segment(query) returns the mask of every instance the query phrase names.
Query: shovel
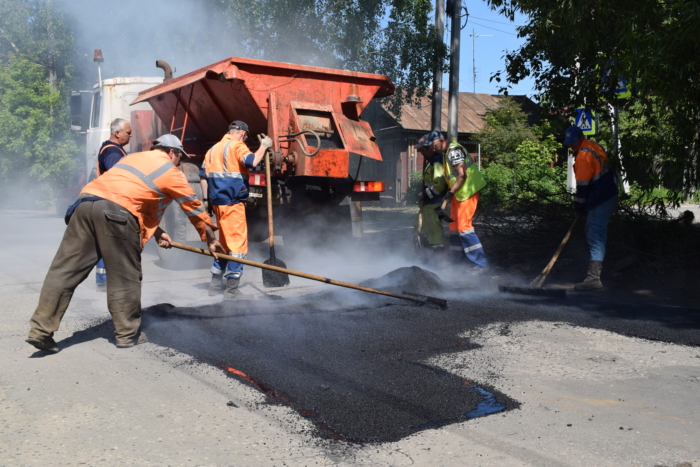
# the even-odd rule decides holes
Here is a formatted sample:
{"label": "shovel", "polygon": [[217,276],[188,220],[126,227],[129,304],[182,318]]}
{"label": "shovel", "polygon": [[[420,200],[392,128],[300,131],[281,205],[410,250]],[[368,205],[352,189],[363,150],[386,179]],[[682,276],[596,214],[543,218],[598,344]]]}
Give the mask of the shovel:
{"label": "shovel", "polygon": [[440,220],[443,221],[450,223],[455,222],[447,213],[445,210],[448,202],[447,196],[443,201],[440,207],[441,208],[436,208],[436,212]]}
{"label": "shovel", "polygon": [[[264,262],[264,264],[285,269],[287,268],[286,264],[275,257],[274,240],[273,213],[272,206],[272,183],[270,165],[269,149],[265,151],[265,164],[268,214],[269,239],[270,249],[270,258]],[[263,285],[266,287],[283,287],[290,284],[290,280],[287,273],[266,269],[262,270]]]}
{"label": "shovel", "polygon": [[580,216],[577,215],[564,238],[550,261],[540,274],[532,282],[528,287],[523,287],[503,285],[499,285],[499,291],[507,293],[548,296],[562,298],[566,298],[566,291],[562,289],[546,289],[542,287],[549,273],[553,267],[569,239]]}

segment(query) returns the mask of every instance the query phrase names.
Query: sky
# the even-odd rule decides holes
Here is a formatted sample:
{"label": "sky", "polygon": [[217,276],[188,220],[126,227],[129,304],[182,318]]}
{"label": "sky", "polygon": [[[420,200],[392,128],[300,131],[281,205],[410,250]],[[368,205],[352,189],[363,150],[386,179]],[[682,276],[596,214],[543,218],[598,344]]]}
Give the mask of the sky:
{"label": "sky", "polygon": [[[489,78],[496,72],[505,69],[504,54],[508,51],[516,51],[525,41],[517,37],[516,27],[525,24],[526,16],[516,16],[515,21],[511,22],[490,9],[484,0],[468,1],[463,0],[463,6],[467,8],[469,15],[464,28],[465,17],[462,20],[460,64],[460,92],[472,92],[492,94],[498,94],[498,88],[503,83],[489,82]],[[534,82],[530,79],[515,85],[508,93],[512,95],[526,95],[531,98],[535,92],[533,88]],[[449,44],[450,36],[450,22],[446,22],[445,41]],[[449,81],[446,74],[443,80],[443,84],[447,89]],[[473,78],[473,72],[474,64],[476,69],[476,83]],[[471,37],[473,33],[477,37]]]}

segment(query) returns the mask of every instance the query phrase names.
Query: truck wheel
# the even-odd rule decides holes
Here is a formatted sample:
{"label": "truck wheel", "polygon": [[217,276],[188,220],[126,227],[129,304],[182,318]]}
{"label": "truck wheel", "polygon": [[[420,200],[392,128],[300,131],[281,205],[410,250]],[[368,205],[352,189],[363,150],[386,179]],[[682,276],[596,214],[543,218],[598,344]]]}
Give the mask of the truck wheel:
{"label": "truck wheel", "polygon": [[[195,240],[199,236],[187,231],[195,231],[187,217],[180,207],[176,202],[172,202],[165,212],[160,224],[161,228],[166,231],[174,242],[202,247],[202,240]],[[168,249],[158,248],[158,253],[160,260],[159,265],[168,269],[187,269],[198,263],[196,256],[188,252],[174,248]],[[199,182],[199,169],[195,164],[187,163],[181,163],[181,169],[185,174],[191,187],[194,189],[196,195],[199,200],[203,200],[201,189]]]}

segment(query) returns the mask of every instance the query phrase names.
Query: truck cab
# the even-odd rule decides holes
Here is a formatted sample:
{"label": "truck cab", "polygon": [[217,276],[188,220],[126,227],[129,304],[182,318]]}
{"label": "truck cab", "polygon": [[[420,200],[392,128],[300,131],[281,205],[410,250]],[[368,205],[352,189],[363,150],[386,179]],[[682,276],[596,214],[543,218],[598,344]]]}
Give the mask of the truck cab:
{"label": "truck cab", "polygon": [[117,118],[123,118],[129,121],[132,127],[132,140],[125,148],[128,154],[141,151],[144,142],[154,139],[158,136],[157,131],[159,124],[151,106],[146,102],[131,106],[131,102],[135,100],[139,93],[163,82],[163,77],[127,77],[106,79],[95,85],[90,93],[90,110],[89,119],[86,126],[86,145],[85,162],[86,174],[88,182],[96,177],[96,162],[100,147],[110,136],[110,123]]}

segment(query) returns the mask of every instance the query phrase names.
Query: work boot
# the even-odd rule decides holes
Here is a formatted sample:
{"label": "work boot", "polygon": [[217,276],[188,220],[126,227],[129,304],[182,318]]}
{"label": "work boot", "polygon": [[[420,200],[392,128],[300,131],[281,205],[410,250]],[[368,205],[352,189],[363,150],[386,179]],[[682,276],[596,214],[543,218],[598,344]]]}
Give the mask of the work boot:
{"label": "work boot", "polygon": [[584,281],[580,283],[575,284],[573,288],[577,291],[588,291],[602,289],[603,287],[600,278],[602,267],[602,261],[590,261],[587,275]]}
{"label": "work boot", "polygon": [[148,342],[145,332],[140,332],[133,340],[125,342],[117,342],[116,345],[117,348],[129,348],[141,344]]}
{"label": "work boot", "polygon": [[239,278],[237,277],[230,276],[226,278],[226,289],[224,293],[224,300],[234,300],[238,298],[242,293],[238,290],[239,282]]}
{"label": "work boot", "polygon": [[208,290],[208,296],[212,296],[220,294],[224,292],[225,287],[221,276],[219,275],[212,274],[211,282],[210,282]]}
{"label": "work boot", "polygon": [[57,344],[51,337],[37,338],[30,337],[25,341],[32,345],[36,348],[42,351],[53,353],[55,353],[59,351]]}

